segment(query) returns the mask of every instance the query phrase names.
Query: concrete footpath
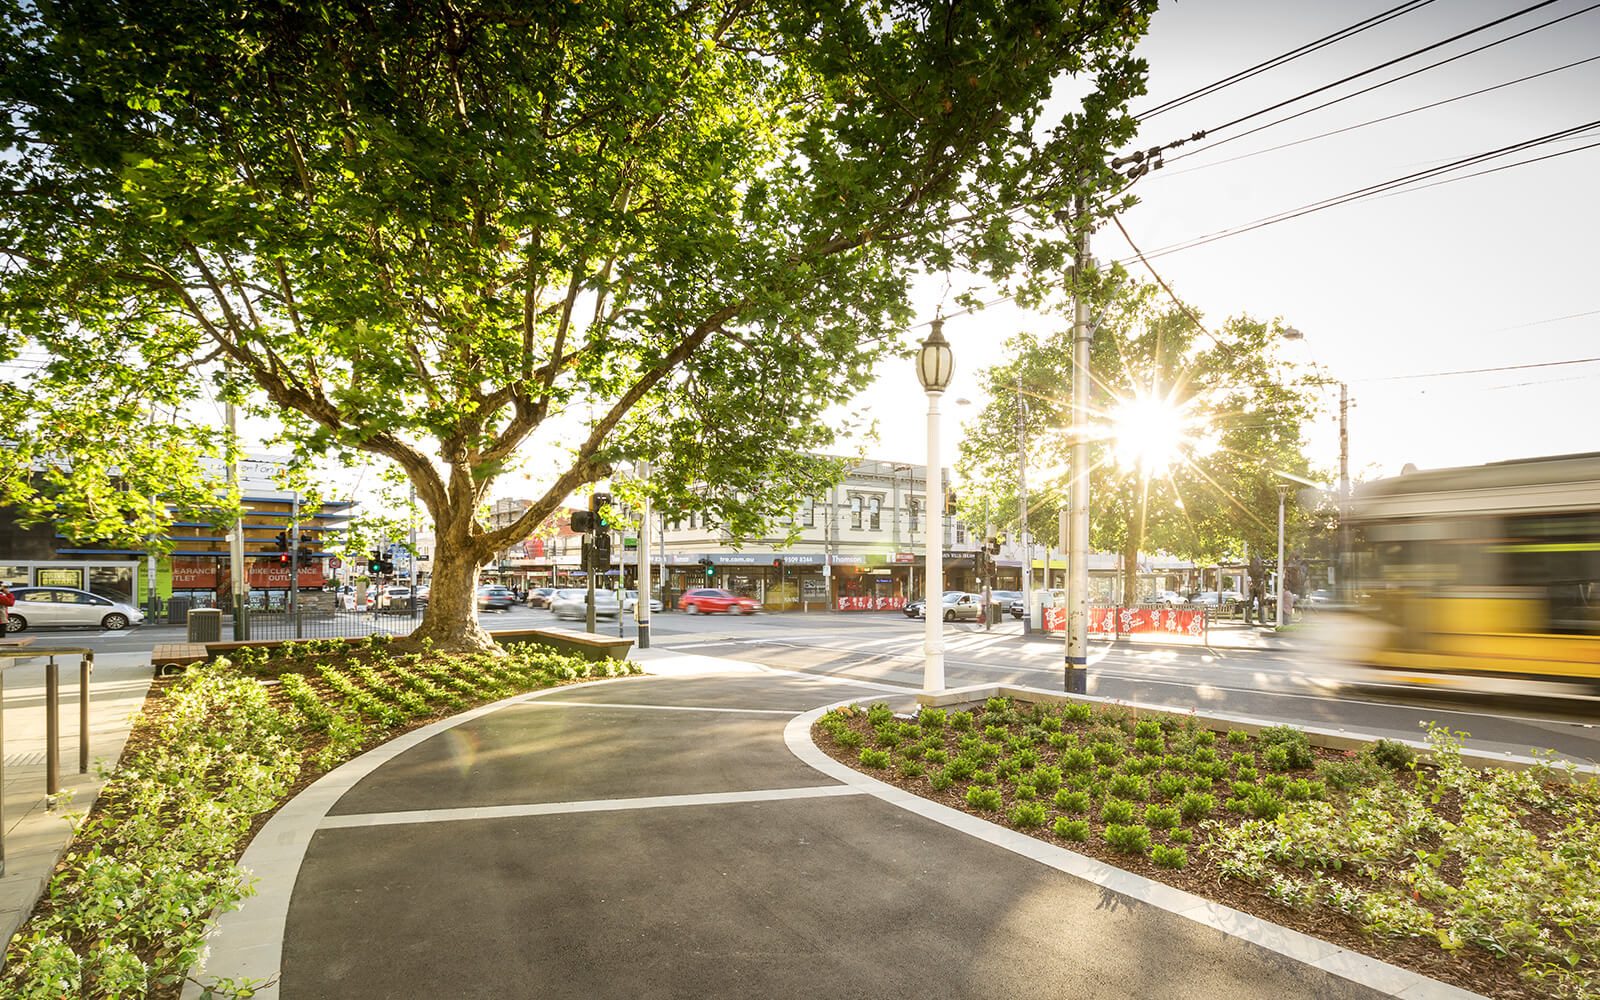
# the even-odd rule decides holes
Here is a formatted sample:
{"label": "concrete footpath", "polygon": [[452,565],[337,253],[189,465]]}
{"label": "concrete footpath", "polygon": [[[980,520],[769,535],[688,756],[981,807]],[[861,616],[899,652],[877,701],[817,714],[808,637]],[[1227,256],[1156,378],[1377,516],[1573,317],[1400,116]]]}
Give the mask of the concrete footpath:
{"label": "concrete footpath", "polygon": [[242,861],[259,877],[258,894],[221,921],[200,977],[274,979],[261,996],[294,1000],[414,997],[666,998],[1069,997],[1466,997],[1470,994],[1397,970],[910,796],[833,763],[809,743],[809,721],[828,703],[882,700],[909,711],[915,692],[656,649],[636,654],[653,675],[565,687],[507,699],[415,731],[342,766],[289,802],[261,831]]}
{"label": "concrete footpath", "polygon": [[[53,809],[46,800],[46,767],[45,658],[17,658],[4,673],[3,723],[4,785],[4,874],[0,878],[0,952],[31,912],[72,835],[74,818],[88,813],[102,785],[99,770],[112,771],[120,757],[134,715],[141,708],[151,680],[150,656],[146,653],[98,654],[90,684],[90,772],[79,774],[79,672],[77,656],[57,657],[60,674],[60,786],[64,795]],[[75,645],[69,638],[57,641],[47,636],[39,647]]]}

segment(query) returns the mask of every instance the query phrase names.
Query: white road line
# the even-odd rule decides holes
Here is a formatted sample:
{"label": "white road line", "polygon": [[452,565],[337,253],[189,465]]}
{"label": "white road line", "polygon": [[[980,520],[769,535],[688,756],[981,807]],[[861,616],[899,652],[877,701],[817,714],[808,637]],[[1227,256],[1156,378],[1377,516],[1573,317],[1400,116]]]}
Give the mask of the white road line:
{"label": "white road line", "polygon": [[633,709],[669,711],[775,715],[788,717],[797,714],[796,710],[776,709],[756,709],[698,706],[681,706],[623,703],[606,703],[575,701],[565,701],[553,699],[531,699],[526,704],[531,707],[537,707]]}
{"label": "white road line", "polygon": [[707,793],[610,799],[403,811],[380,813],[336,815],[325,817],[319,829],[347,829],[445,822],[454,822],[527,817],[734,804],[857,795],[862,793],[861,789],[844,784],[716,793]]}

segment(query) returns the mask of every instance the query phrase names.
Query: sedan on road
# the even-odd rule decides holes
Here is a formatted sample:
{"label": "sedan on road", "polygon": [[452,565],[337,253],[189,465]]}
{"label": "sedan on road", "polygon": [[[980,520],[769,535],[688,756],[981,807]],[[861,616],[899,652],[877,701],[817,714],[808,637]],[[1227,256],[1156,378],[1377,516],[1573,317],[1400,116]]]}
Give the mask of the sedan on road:
{"label": "sedan on road", "polygon": [[534,608],[549,608],[553,596],[556,592],[555,588],[545,587],[539,587],[529,591],[526,600],[528,606]]}
{"label": "sedan on road", "polygon": [[503,586],[493,585],[478,588],[476,597],[478,610],[494,610],[505,611],[510,609],[515,603],[515,598],[511,591]]}
{"label": "sedan on road", "polygon": [[12,591],[16,603],[9,610],[6,628],[7,632],[20,632],[30,627],[88,627],[116,631],[144,622],[145,614],[131,605],[111,600],[80,589],[56,587],[22,587]]}
{"label": "sedan on road", "polygon": [[[549,604],[550,610],[557,619],[586,619],[588,610],[587,589],[579,589],[573,588],[554,591]],[[596,618],[616,618],[621,611],[615,592],[610,590],[596,590],[594,606]]]}
{"label": "sedan on road", "polygon": [[[631,614],[635,613],[638,600],[638,590],[625,590],[622,602],[622,612]],[[664,606],[658,597],[652,596],[649,602],[649,610],[653,613],[662,611]]]}
{"label": "sedan on road", "polygon": [[691,614],[725,612],[729,613],[752,614],[760,609],[760,604],[751,598],[740,596],[726,590],[717,588],[701,588],[688,591],[679,600],[679,608]]}
{"label": "sedan on road", "polygon": [[[975,621],[979,620],[982,597],[979,593],[945,593],[942,604],[942,617],[944,621],[968,620]],[[926,617],[925,606],[919,613],[919,617]]]}

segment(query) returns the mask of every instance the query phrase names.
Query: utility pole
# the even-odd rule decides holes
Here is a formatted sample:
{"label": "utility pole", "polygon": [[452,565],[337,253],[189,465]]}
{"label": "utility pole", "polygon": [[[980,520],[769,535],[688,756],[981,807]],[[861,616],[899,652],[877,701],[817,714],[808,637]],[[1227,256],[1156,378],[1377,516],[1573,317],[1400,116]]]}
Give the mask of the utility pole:
{"label": "utility pole", "polygon": [[302,637],[302,624],[299,612],[298,591],[298,581],[300,538],[300,514],[298,489],[292,493],[291,507],[289,579],[286,600],[287,609],[294,623],[295,635],[297,639]]}
{"label": "utility pole", "polygon": [[[242,509],[231,532],[229,549],[231,586],[233,597],[234,641],[249,640],[248,605],[248,582],[245,574],[244,551],[244,519]],[[238,458],[238,441],[236,407],[231,401],[226,404],[226,420],[229,439],[230,455],[228,469],[228,481],[234,492],[242,496]]]}
{"label": "utility pole", "polygon": [[1348,388],[1346,383],[1340,381],[1339,437],[1340,482],[1339,487],[1339,557],[1338,561],[1339,575],[1337,590],[1341,604],[1351,604],[1353,596],[1351,585],[1351,550],[1348,529],[1348,506],[1350,499],[1350,486],[1348,466]]}
{"label": "utility pole", "polygon": [[[636,613],[638,648],[645,649],[650,647],[650,601],[652,592],[650,554],[651,501],[647,491],[645,495],[638,547],[638,559]],[[650,470],[649,462],[641,462],[638,471],[641,477],[648,477]],[[619,623],[621,617],[619,609]]]}
{"label": "utility pole", "polygon": [[408,538],[409,554],[408,559],[409,567],[410,593],[408,601],[408,609],[411,618],[415,621],[417,610],[417,580],[419,571],[415,501],[415,482],[409,484],[408,493]]}
{"label": "utility pole", "polygon": [[1071,477],[1071,501],[1069,527],[1067,597],[1064,668],[1065,691],[1084,691],[1088,651],[1088,565],[1090,482],[1087,413],[1090,402],[1090,348],[1092,335],[1088,323],[1088,304],[1081,283],[1089,262],[1089,242],[1085,199],[1080,194],[1075,200],[1075,219],[1081,227],[1074,267],[1074,312],[1070,473]]}
{"label": "utility pole", "polygon": [[1277,488],[1279,498],[1278,521],[1276,625],[1280,628],[1285,624],[1286,568],[1285,561],[1285,506],[1289,487],[1280,484]]}
{"label": "utility pole", "polygon": [[1019,497],[1019,532],[1023,555],[1022,575],[1023,631],[1027,635],[1030,625],[1029,611],[1031,600],[1032,579],[1031,570],[1031,535],[1029,531],[1029,510],[1026,471],[1026,402],[1023,394],[1022,374],[1019,366],[1017,373],[1017,418]]}
{"label": "utility pole", "polygon": [[[982,601],[984,620],[984,627],[986,631],[991,629],[989,607],[992,601],[992,591],[991,580],[994,574],[994,554],[989,552],[990,541],[992,537],[992,529],[990,515],[990,501],[986,495],[984,502],[984,534],[982,545],[985,557],[979,564],[984,567],[982,571]],[[931,603],[928,607],[934,607]],[[942,593],[940,599],[942,603]]]}

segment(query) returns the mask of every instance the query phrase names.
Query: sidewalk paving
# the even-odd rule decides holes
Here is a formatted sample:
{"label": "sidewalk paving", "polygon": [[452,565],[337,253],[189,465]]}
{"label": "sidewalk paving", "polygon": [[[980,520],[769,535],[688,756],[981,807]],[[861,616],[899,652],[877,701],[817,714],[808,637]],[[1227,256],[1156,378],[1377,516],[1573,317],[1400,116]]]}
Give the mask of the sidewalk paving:
{"label": "sidewalk paving", "polygon": [[[412,732],[328,774],[284,807],[258,835],[242,862],[259,877],[259,893],[219,924],[202,978],[282,976],[261,998],[670,997],[1073,997],[1216,996],[1251,998],[1465,997],[1469,995],[1158,886],[1082,878],[1005,839],[1022,836],[969,818],[953,825],[928,809],[898,802],[866,777],[833,773],[809,741],[805,713],[842,700],[884,700],[909,710],[916,692],[655,649],[636,654],[654,675],[571,686],[515,697]],[[1219,917],[1201,921],[1161,901],[1175,894]],[[1377,965],[1393,973],[1376,989],[1348,971]],[[1255,936],[1232,931],[1234,922],[1254,925]]]}
{"label": "sidewalk paving", "polygon": [[[97,654],[90,686],[90,773],[78,774],[79,726],[79,674],[76,656],[60,656],[60,785],[66,800],[52,810],[46,803],[46,769],[45,658],[21,659],[5,673],[3,709],[5,776],[3,791],[5,871],[0,878],[0,952],[31,912],[73,834],[70,817],[88,813],[103,783],[96,773],[99,763],[109,772],[119,759],[135,713],[141,709],[151,678],[149,653]],[[39,644],[71,646],[69,642]]]}

